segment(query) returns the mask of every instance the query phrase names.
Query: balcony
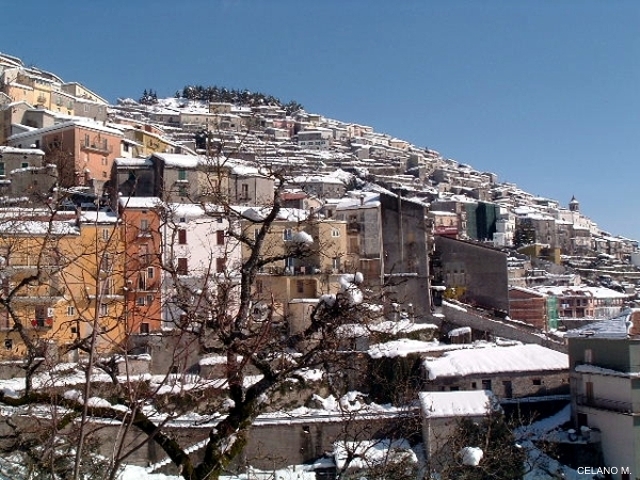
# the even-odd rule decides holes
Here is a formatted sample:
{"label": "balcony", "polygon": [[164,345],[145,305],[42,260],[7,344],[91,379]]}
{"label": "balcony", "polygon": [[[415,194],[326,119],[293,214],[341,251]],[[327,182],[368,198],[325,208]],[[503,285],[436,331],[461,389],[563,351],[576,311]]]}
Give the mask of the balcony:
{"label": "balcony", "polygon": [[583,395],[576,395],[575,397],[577,405],[590,407],[625,414],[633,414],[633,406],[631,402],[627,402]]}
{"label": "balcony", "polygon": [[357,222],[353,221],[355,222],[348,222],[347,227],[347,232],[350,233],[359,233],[361,229],[361,225]]}
{"label": "balcony", "polygon": [[112,148],[109,144],[95,142],[95,143],[90,142],[86,142],[80,141],[80,148],[81,150],[90,152],[97,153],[104,155],[108,155],[112,153]]}

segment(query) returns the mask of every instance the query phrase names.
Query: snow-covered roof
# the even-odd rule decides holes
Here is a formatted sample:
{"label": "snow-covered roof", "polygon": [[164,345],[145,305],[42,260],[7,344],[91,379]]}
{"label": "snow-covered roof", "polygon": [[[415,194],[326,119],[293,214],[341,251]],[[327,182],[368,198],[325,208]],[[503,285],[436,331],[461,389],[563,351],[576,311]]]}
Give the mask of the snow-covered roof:
{"label": "snow-covered roof", "polygon": [[65,235],[78,234],[79,232],[74,222],[64,221],[55,221],[49,222],[45,221],[17,220],[10,220],[0,223],[0,233],[8,235]]}
{"label": "snow-covered roof", "polygon": [[629,297],[628,295],[615,290],[603,287],[579,286],[542,286],[540,287],[531,287],[536,290],[536,291],[559,297],[581,295],[592,297],[598,299],[613,299],[617,298],[621,299]]}
{"label": "snow-covered roof", "polygon": [[549,370],[569,370],[568,355],[534,344],[511,346],[451,351],[438,358],[424,360],[424,366],[430,380],[434,380],[439,377],[458,377],[468,375],[510,372],[544,371]]}
{"label": "snow-covered roof", "polygon": [[432,351],[437,342],[413,340],[406,338],[373,345],[369,348],[368,353],[371,358],[396,357],[405,357],[410,354]]}
{"label": "snow-covered roof", "polygon": [[174,220],[178,220],[180,218],[185,218],[187,221],[204,217],[208,217],[216,213],[224,213],[224,207],[219,205],[211,204],[193,204],[171,203],[165,205],[166,209],[170,212]]}
{"label": "snow-covered roof", "polygon": [[197,156],[183,154],[161,153],[156,152],[152,155],[162,160],[166,166],[176,167],[181,168],[196,168],[199,164],[199,157]]}
{"label": "snow-covered roof", "polygon": [[[377,439],[373,440],[363,440],[350,442],[340,441],[334,443],[333,448],[335,462],[338,469],[342,470],[346,467],[352,469],[365,469],[384,464],[388,462],[408,462],[412,464],[418,464],[418,459],[409,442],[405,439],[396,440],[384,439]],[[355,458],[348,462],[350,458],[350,454],[355,454]]]}
{"label": "snow-covered roof", "polygon": [[336,210],[342,210],[360,208],[376,208],[380,206],[380,194],[376,192],[348,192],[348,196],[342,199],[337,203]]}
{"label": "snow-covered roof", "polygon": [[146,158],[126,158],[120,157],[115,159],[116,166],[129,166],[131,167],[152,166],[153,164],[150,159]]}
{"label": "snow-covered roof", "polygon": [[627,338],[630,328],[633,324],[632,319],[632,313],[638,309],[626,309],[618,316],[611,319],[604,320],[597,322],[591,323],[580,328],[567,331],[564,336],[568,338],[573,337],[586,337],[609,338]]}
{"label": "snow-covered roof", "polygon": [[122,136],[122,132],[113,128],[106,127],[101,123],[82,118],[78,118],[71,121],[53,125],[48,127],[37,129],[31,131],[14,134],[8,140],[13,141],[24,138],[30,138],[34,133],[43,134],[59,130],[77,127],[95,130],[113,135]]}
{"label": "snow-covered roof", "polygon": [[119,205],[124,208],[135,208],[152,209],[157,208],[162,206],[162,203],[160,199],[156,197],[121,197],[119,200]]}
{"label": "snow-covered roof", "polygon": [[8,146],[0,146],[0,154],[10,154],[12,153],[26,155],[45,155],[45,152],[43,150],[35,148],[20,148]]}
{"label": "snow-covered roof", "polygon": [[83,211],[80,217],[81,223],[92,224],[109,224],[118,222],[118,217],[116,213],[112,211]]}
{"label": "snow-covered roof", "polygon": [[[234,211],[238,212],[244,217],[252,221],[263,221],[270,212],[272,207],[247,207],[240,206],[234,207]],[[289,221],[294,222],[306,221],[309,215],[309,211],[303,209],[289,208],[282,208],[278,211],[277,220]]]}
{"label": "snow-covered roof", "polygon": [[498,404],[495,396],[491,391],[481,390],[474,390],[470,391],[423,392],[418,393],[423,416],[428,418],[445,417],[480,416],[487,415],[492,409],[496,409]]}

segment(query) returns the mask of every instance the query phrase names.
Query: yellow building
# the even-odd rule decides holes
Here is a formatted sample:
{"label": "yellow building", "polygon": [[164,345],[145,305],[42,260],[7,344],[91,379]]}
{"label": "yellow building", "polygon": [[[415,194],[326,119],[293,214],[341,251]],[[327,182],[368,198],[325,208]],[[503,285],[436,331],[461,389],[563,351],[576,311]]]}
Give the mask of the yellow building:
{"label": "yellow building", "polygon": [[67,351],[69,346],[95,333],[96,346],[100,352],[112,351],[124,336],[123,321],[123,293],[122,267],[124,259],[119,229],[113,215],[93,213],[93,217],[85,215],[79,223],[74,215],[52,219],[43,212],[30,212],[31,218],[24,221],[25,212],[13,212],[14,215],[20,213],[21,218],[4,218],[0,225],[0,256],[3,306],[0,310],[0,359],[22,359],[28,351],[29,342],[39,356],[53,355],[68,360],[77,359],[77,351]]}
{"label": "yellow building", "polygon": [[[64,321],[64,310],[66,291],[60,273],[60,258],[58,253],[62,249],[66,249],[65,243],[72,241],[79,236],[78,229],[71,223],[59,220],[47,221],[42,217],[33,217],[27,220],[6,217],[7,211],[0,224],[0,263],[2,267],[0,271],[2,290],[2,308],[0,308],[0,358],[18,359],[23,357],[27,351],[26,342],[31,343],[37,355],[53,354],[55,344],[69,342],[73,339],[72,326]],[[16,215],[21,212],[11,212]]]}
{"label": "yellow building", "polygon": [[67,316],[76,324],[75,332],[78,338],[88,338],[95,334],[99,352],[118,351],[126,335],[126,322],[124,290],[125,284],[124,276],[125,252],[124,241],[117,215],[112,212],[82,212],[79,221],[79,235],[74,242],[68,242],[69,252],[64,252],[65,264],[62,273],[63,281],[69,293],[67,297]]}
{"label": "yellow building", "polygon": [[[303,301],[308,303],[324,294],[335,293],[340,290],[339,277],[345,273],[352,273],[348,269],[346,222],[334,220],[303,219],[304,211],[293,209],[283,209],[279,220],[274,221],[263,245],[261,257],[278,259],[264,267],[258,275],[254,287],[254,293],[258,303],[269,305],[272,310],[276,321],[282,321],[286,318],[289,327],[302,321],[299,315],[306,315],[311,309],[299,307]],[[261,224],[245,220],[241,223],[244,234],[254,239]],[[249,247],[243,245],[243,260],[247,259],[250,253]],[[294,219],[296,215],[300,220]]]}
{"label": "yellow building", "polygon": [[134,128],[136,129],[131,129],[125,132],[125,136],[130,139],[135,141],[142,146],[142,150],[138,153],[145,157],[157,152],[160,153],[173,153],[175,150],[175,144],[157,133],[145,130],[141,128]]}

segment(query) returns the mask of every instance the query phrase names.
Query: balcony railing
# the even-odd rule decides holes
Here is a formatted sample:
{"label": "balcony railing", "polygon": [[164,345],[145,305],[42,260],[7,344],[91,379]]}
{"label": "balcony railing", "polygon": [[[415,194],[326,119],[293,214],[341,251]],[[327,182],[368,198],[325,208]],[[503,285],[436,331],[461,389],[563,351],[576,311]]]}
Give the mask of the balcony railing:
{"label": "balcony railing", "polygon": [[87,143],[81,141],[80,146],[81,150],[85,150],[87,151],[94,152],[102,154],[107,155],[112,153],[112,147],[107,144],[107,145],[96,143]]}
{"label": "balcony railing", "polygon": [[625,413],[629,414],[633,413],[633,406],[631,402],[627,402],[583,395],[576,395],[576,401],[577,405],[585,406],[621,413]]}
{"label": "balcony railing", "polygon": [[359,233],[361,229],[361,225],[357,222],[348,222],[347,227],[347,232],[350,233]]}

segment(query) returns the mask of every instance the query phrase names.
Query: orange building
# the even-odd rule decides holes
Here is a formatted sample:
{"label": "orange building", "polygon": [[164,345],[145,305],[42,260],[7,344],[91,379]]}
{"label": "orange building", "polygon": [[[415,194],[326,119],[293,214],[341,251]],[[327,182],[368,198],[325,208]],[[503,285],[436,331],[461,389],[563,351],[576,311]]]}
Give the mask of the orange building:
{"label": "orange building", "polygon": [[161,328],[161,280],[162,276],[161,253],[161,244],[159,200],[154,197],[122,197],[119,202],[119,208],[124,241],[125,263],[124,270],[125,288],[125,317],[126,329],[129,334],[158,332]]}
{"label": "orange building", "polygon": [[120,156],[121,144],[124,135],[118,130],[106,127],[99,123],[83,120],[76,120],[13,135],[7,140],[11,146],[40,148],[46,152],[45,160],[57,166],[60,185],[64,187],[83,186],[93,187],[94,193],[101,194],[105,183],[109,180],[114,159]]}

